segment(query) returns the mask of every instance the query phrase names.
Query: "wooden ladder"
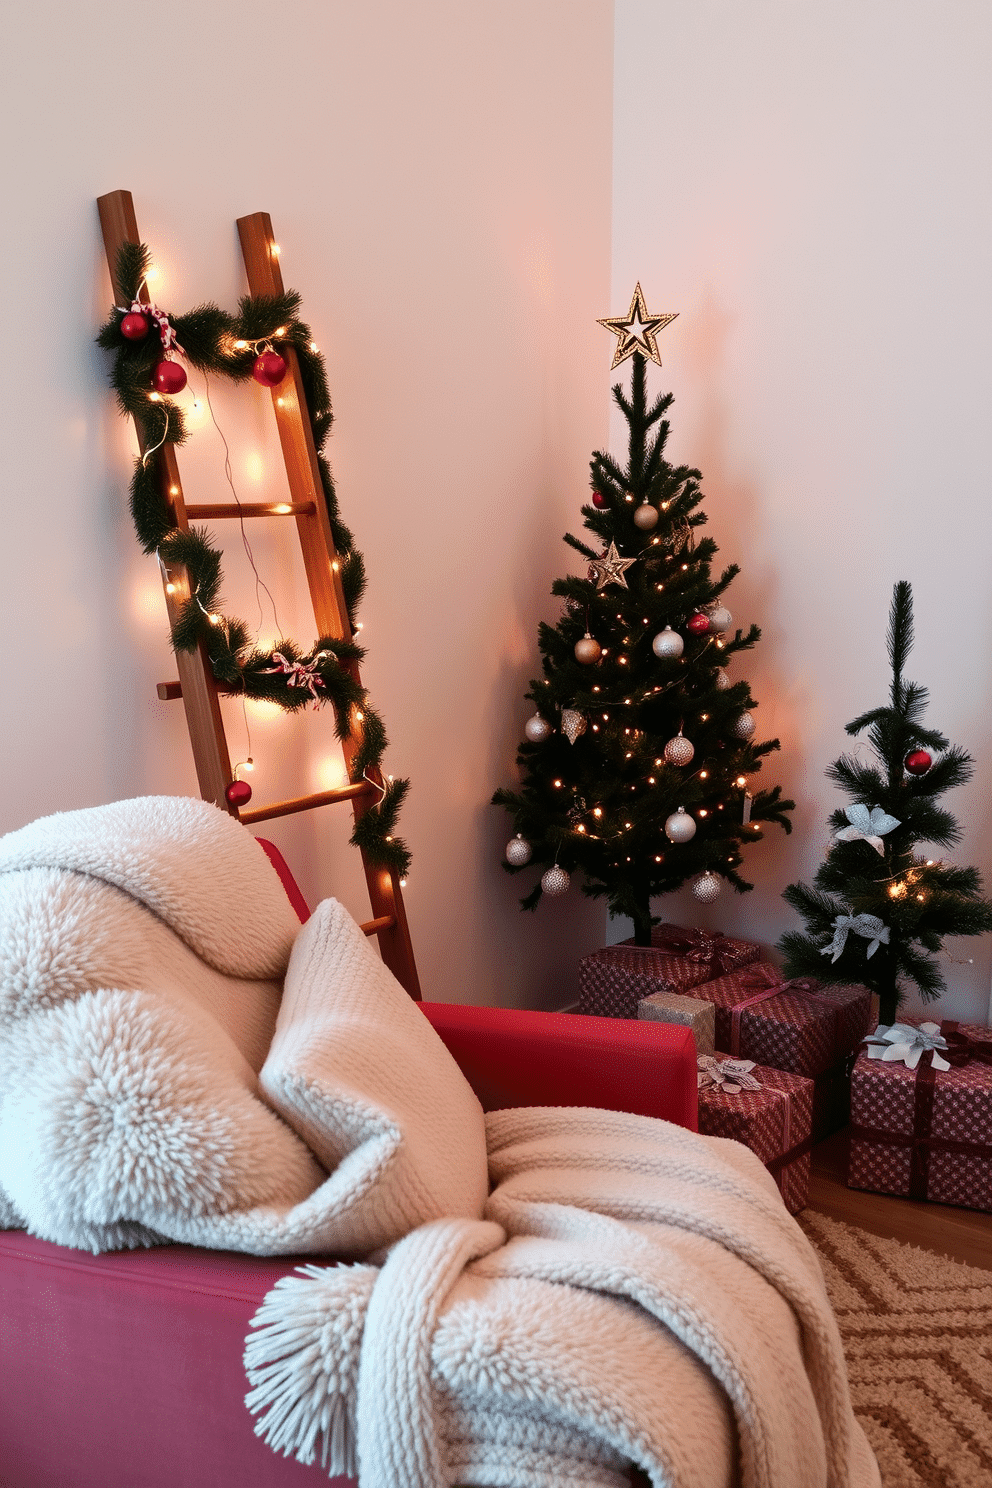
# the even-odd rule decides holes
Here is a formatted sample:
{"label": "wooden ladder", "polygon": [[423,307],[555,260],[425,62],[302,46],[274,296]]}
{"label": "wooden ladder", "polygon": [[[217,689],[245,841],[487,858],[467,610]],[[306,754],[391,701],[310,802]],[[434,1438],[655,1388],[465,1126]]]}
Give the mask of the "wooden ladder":
{"label": "wooden ladder", "polygon": [[[292,347],[280,342],[280,353],[288,363],[285,378],[270,391],[289,484],[290,502],[185,504],[175,447],[166,443],[158,463],[164,496],[177,528],[188,531],[190,521],[216,521],[228,518],[295,517],[318,636],[352,639],[296,352]],[[354,736],[342,744],[349,785],[258,807],[238,809],[227,801],[225,792],[233,777],[219,702],[219,691],[203,642],[194,653],[176,653],[180,681],[158,685],[161,699],[183,698],[200,794],[247,825],[333,803],[350,802],[356,820],[381,799],[382,783],[378,770],[370,770],[367,778],[354,779],[353,762],[360,741]],[[362,855],[373,918],[361,926],[366,935],[376,935],[383,960],[414,1000],[421,1000],[420,988],[398,873],[370,863],[363,850]],[[255,213],[237,222],[250,292],[254,295],[281,295],[284,291],[278,251],[268,213]],[[123,243],[140,243],[131,193],[117,190],[97,199],[115,302],[124,303],[117,273],[117,255]],[[170,624],[174,625],[190,592],[185,569],[170,565],[169,587],[163,583]],[[134,421],[141,455],[145,447],[141,425]],[[353,676],[360,682],[356,663],[348,663]],[[145,285],[140,298],[149,299]]]}

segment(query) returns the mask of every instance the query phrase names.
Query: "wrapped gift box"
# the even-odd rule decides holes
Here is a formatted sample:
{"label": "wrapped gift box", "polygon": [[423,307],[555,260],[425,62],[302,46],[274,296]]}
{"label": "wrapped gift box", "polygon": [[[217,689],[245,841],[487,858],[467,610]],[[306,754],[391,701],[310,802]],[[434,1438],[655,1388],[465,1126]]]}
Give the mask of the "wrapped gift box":
{"label": "wrapped gift box", "polygon": [[825,985],[811,978],[784,981],[779,971],[767,962],[756,962],[696,987],[693,996],[715,1003],[716,1048],[735,1057],[748,1058],[766,1066],[798,1074],[816,1081],[812,1132],[817,1140],[844,1125],[847,1119],[848,1065],[872,1025],[871,993],[862,985]]}
{"label": "wrapped gift box", "polygon": [[657,992],[639,1002],[637,1006],[637,1016],[639,1020],[657,1021],[691,1028],[694,1033],[697,1055],[713,1055],[715,1047],[715,1009],[711,1003],[682,994],[667,992]]}
{"label": "wrapped gift box", "polygon": [[756,1090],[740,1089],[735,1093],[727,1093],[709,1084],[698,1089],[699,1131],[704,1135],[725,1137],[740,1141],[755,1153],[775,1178],[789,1212],[795,1213],[807,1206],[812,1144],[813,1082],[803,1076],[755,1065],[750,1073],[762,1088]]}
{"label": "wrapped gift box", "polygon": [[946,1071],[935,1070],[926,1054],[914,1070],[900,1062],[871,1059],[863,1052],[855,1062],[851,1085],[851,1134],[848,1187],[992,1211],[992,1029],[943,1021],[940,1031],[950,1044],[950,1058],[967,1060]]}
{"label": "wrapped gift box", "polygon": [[579,965],[579,1012],[586,1014],[635,1019],[639,1001],[659,992],[686,993],[700,983],[722,975],[733,967],[741,967],[758,960],[759,948],[745,941],[699,930],[686,929],[666,924],[652,927],[652,947],[636,947],[632,940],[597,950],[582,958]]}

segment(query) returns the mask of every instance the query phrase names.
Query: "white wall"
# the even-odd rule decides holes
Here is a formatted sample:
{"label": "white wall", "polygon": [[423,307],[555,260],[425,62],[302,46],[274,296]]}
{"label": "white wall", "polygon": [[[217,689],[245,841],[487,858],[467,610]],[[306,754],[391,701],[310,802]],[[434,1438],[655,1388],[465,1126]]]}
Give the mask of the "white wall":
{"label": "white wall", "polygon": [[[499,870],[507,820],[487,804],[495,785],[514,779],[513,753],[529,710],[521,695],[536,666],[536,626],[567,551],[560,541],[586,491],[588,454],[607,437],[607,377],[596,317],[608,313],[612,35],[610,0],[507,0],[498,6],[425,1],[291,0],[276,11],[256,0],[174,1],[164,13],[114,0],[67,7],[39,0],[7,25],[2,99],[8,227],[1,240],[4,303],[2,477],[6,577],[0,593],[6,643],[0,831],[53,811],[144,793],[196,793],[180,705],[158,703],[153,686],[173,674],[155,563],[139,554],[125,509],[133,438],[114,412],[93,335],[110,302],[94,198],[127,187],[161,272],[154,294],[165,307],[181,311],[206,298],[232,307],[244,287],[234,223],[239,214],[269,210],[282,245],[286,283],[298,288],[328,366],[337,419],[330,450],[343,509],[369,562],[366,677],[392,737],[385,768],[414,778],[402,826],[416,856],[406,899],[428,998],[556,1005],[569,1000],[576,955],[602,940],[602,911],[574,895],[526,918],[516,909],[520,885]],[[257,801],[323,781],[331,743],[327,719],[279,725],[252,710]],[[273,826],[311,896],[336,891],[365,916],[347,823],[326,813]],[[263,392],[214,393],[243,497],[277,491],[278,462]],[[303,642],[309,623],[293,597],[291,547],[251,531],[263,576],[276,588],[282,625]],[[180,456],[189,501],[224,495],[220,441],[205,429]],[[252,621],[255,596],[233,539],[226,560],[228,609]],[[243,757],[244,719],[229,711],[233,757]]]}
{"label": "white wall", "polygon": [[[826,816],[844,798],[823,778],[824,767],[850,743],[842,726],[862,710],[886,701],[886,614],[894,581],[906,577],[914,586],[917,640],[907,673],[932,690],[928,721],[976,756],[975,780],[945,799],[964,829],[952,860],[979,866],[992,890],[989,500],[992,477],[988,412],[992,398],[992,298],[988,293],[992,222],[992,12],[984,5],[885,0],[837,0],[828,6],[782,0],[617,1],[615,81],[613,312],[624,309],[639,277],[652,310],[681,312],[663,338],[664,367],[653,384],[674,389],[672,455],[702,467],[711,530],[725,559],[743,567],[727,598],[737,621],[760,623],[764,637],[748,662],[762,736],[779,735],[784,749],[765,769],[798,801],[792,838],[774,832],[748,859],[757,888],[744,898],[726,894],[707,912],[684,893],[662,907],[685,920],[751,933],[768,946],[796,919],[778,897],[785,883],[813,876],[828,839]],[[948,962],[943,1015],[986,1021],[992,940],[953,941],[948,949],[973,965]]]}

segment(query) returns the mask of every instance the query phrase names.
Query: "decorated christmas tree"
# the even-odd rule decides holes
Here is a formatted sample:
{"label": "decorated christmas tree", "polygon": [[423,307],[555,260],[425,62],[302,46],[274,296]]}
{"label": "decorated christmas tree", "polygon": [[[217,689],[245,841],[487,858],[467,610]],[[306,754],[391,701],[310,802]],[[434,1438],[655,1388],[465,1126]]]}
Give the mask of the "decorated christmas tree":
{"label": "decorated christmas tree", "polygon": [[725,880],[740,892],[753,886],[739,875],[743,847],[761,839],[761,824],[774,820],[788,830],[792,802],[781,799],[779,787],[756,791],[753,779],[779,740],[756,742],[751,689],[727,665],[759,640],[758,626],[735,631],[722,597],[740,569],[731,564],[715,580],[710,571],[717,544],[696,534],[705,523],[699,470],[665,460],[671,393],[647,402],[646,360],[661,364],[656,336],[674,315],[649,316],[638,284],[627,316],[600,321],[618,338],[612,367],[631,359],[631,387],[615,386],[612,393],[629,429],[626,464],[598,451],[591,459],[592,499],[581,511],[591,542],[566,533],[565,540],[585,561],[582,573],[556,579],[551,591],[565,602],[557,624],[541,623],[538,636],[543,672],[525,695],[536,705],[517,756],[523,779],[518,790],[498,789],[492,801],[511,810],[516,834],[505,851],[509,872],[544,864],[543,875],[521,904],[533,910],[542,896],[566,893],[573,871],[583,872],[582,892],[606,897],[610,913],[631,918],[637,945],[650,945],[652,899],[690,883],[701,902],[714,900]]}
{"label": "decorated christmas tree", "polygon": [[943,849],[959,841],[960,831],[954,817],[937,802],[944,791],[968,781],[974,767],[970,755],[921,723],[929,696],[925,688],[903,679],[903,671],[913,640],[912,591],[907,581],[894,586],[887,643],[892,670],[889,706],[865,712],[845,727],[849,736],[866,732],[875,758],[870,762],[842,754],[826,772],[852,799],[852,804],[832,812],[833,842],[812,886],[791,884],[783,895],[806,922],[806,932],[788,932],[780,942],[788,977],[814,974],[825,982],[865,983],[880,996],[880,1022],[891,1025],[907,983],[914,982],[925,1001],[944,991],[944,979],[934,958],[947,935],[976,935],[992,929],[992,904],[980,897],[981,879],[976,869],[955,867],[916,851],[921,842]]}

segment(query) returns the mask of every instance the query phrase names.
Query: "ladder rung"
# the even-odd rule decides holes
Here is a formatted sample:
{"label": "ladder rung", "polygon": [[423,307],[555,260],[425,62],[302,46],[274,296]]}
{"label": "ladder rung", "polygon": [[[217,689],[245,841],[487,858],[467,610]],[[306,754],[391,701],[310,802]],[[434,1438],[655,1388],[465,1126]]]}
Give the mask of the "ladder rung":
{"label": "ladder rung", "polygon": [[351,800],[357,797],[379,793],[376,786],[365,780],[340,788],[275,803],[266,807],[246,809],[238,812],[240,820],[245,824],[291,814],[327,804]]}
{"label": "ladder rung", "polygon": [[360,927],[363,933],[367,936],[375,935],[394,927],[396,923],[395,915],[389,914],[364,923]]}
{"label": "ladder rung", "polygon": [[185,509],[187,519],[210,520],[228,518],[300,515],[313,515],[316,510],[315,502],[309,501],[290,503],[244,503],[238,504],[230,502],[187,505]]}
{"label": "ladder rung", "polygon": [[159,683],[156,688],[157,695],[160,700],[174,700],[182,698],[182,686],[179,680],[169,682]]}

